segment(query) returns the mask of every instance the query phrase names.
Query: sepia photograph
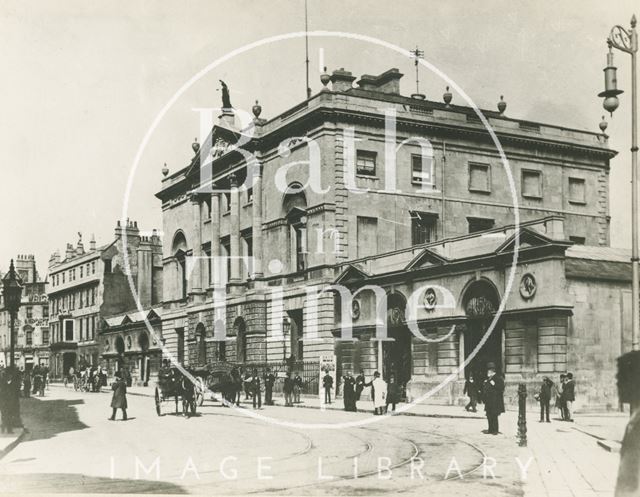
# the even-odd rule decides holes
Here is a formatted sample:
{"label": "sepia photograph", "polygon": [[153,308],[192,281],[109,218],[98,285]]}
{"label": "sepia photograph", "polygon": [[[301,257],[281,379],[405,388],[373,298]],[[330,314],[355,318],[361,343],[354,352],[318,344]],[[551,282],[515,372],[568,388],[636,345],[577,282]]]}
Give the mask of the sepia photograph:
{"label": "sepia photograph", "polygon": [[640,280],[638,144],[638,4],[630,0],[549,2],[470,1],[236,0],[51,0],[47,2],[0,0],[0,405],[0,495],[203,495],[555,497],[640,497]]}

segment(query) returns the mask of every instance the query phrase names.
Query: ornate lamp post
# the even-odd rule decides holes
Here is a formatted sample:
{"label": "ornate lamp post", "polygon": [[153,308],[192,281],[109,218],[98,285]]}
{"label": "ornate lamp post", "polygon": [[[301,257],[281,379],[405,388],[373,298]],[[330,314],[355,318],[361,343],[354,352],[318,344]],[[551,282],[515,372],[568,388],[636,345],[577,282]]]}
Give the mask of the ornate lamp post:
{"label": "ornate lamp post", "polygon": [[603,106],[611,114],[617,109],[619,102],[617,96],[623,92],[617,89],[616,68],[613,64],[613,56],[612,47],[631,55],[632,129],[632,144],[631,148],[632,156],[632,256],[632,342],[634,350],[640,350],[640,294],[638,238],[638,170],[637,157],[638,153],[637,130],[637,73],[636,66],[638,47],[638,35],[636,29],[636,18],[633,14],[629,30],[617,25],[613,27],[607,40],[609,51],[607,58],[607,66],[604,70],[605,76],[605,90],[597,96],[604,97]]}
{"label": "ornate lamp post", "polygon": [[22,284],[22,280],[15,271],[13,259],[11,259],[9,272],[2,278],[3,288],[4,304],[10,315],[10,360],[9,365],[12,369],[14,365],[15,333],[15,319],[19,308],[21,304]]}
{"label": "ornate lamp post", "polygon": [[290,329],[290,321],[288,317],[289,316],[284,316],[283,321],[283,359],[285,363],[287,360],[287,341]]}

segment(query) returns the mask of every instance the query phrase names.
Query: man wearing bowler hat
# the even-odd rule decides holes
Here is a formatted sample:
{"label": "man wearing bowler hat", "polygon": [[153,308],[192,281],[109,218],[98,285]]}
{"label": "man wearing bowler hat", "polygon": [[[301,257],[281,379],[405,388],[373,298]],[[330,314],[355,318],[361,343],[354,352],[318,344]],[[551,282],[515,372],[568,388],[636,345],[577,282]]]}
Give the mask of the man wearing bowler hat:
{"label": "man wearing bowler hat", "polygon": [[499,426],[498,419],[499,415],[505,411],[503,394],[504,392],[504,382],[501,376],[496,373],[496,365],[492,362],[487,363],[487,377],[483,385],[483,396],[485,407],[486,416],[488,420],[488,429],[482,433],[496,435],[499,433]]}

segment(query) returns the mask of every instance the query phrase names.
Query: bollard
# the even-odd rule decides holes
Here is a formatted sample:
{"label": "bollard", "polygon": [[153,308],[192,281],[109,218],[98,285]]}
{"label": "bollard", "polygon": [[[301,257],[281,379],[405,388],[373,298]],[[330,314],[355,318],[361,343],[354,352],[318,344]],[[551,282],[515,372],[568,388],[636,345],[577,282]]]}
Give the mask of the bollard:
{"label": "bollard", "polygon": [[527,439],[526,435],[527,431],[526,422],[526,396],[527,398],[526,386],[524,383],[520,383],[518,387],[518,398],[519,402],[518,421],[518,445],[521,447],[527,447]]}

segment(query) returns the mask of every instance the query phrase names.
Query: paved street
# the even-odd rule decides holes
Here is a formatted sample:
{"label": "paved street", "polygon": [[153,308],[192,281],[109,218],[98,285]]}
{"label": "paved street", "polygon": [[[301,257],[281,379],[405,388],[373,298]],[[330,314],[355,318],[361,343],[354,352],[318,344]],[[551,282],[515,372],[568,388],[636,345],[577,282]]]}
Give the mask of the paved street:
{"label": "paved street", "polygon": [[[129,395],[130,421],[108,421],[110,395],[78,393],[70,389],[52,388],[45,399],[23,399],[24,420],[30,435],[0,462],[0,492],[90,492],[113,493],[134,492],[215,494],[260,493],[324,495],[342,493],[382,493],[392,489],[418,495],[442,495],[446,490],[461,495],[610,495],[618,457],[597,448],[594,439],[561,423],[544,424],[530,423],[530,448],[520,450],[515,442],[515,417],[510,413],[503,417],[502,435],[490,436],[480,433],[486,423],[481,419],[460,419],[395,416],[364,426],[335,429],[317,429],[279,425],[247,416],[249,409],[229,409],[207,400],[196,417],[188,419],[172,414],[173,404],[168,401],[163,407],[168,414],[157,417],[152,398]],[[369,414],[273,406],[258,412],[278,422],[317,423],[339,423],[370,419]],[[590,466],[589,474],[575,477],[574,456]],[[516,457],[524,467],[533,455],[524,484]]]}

